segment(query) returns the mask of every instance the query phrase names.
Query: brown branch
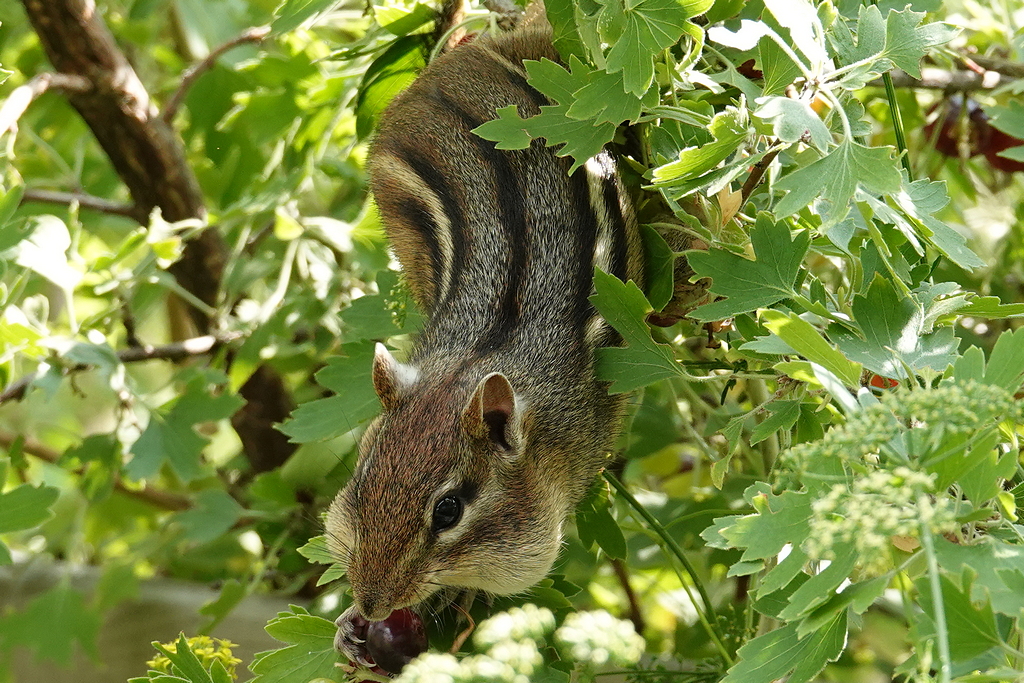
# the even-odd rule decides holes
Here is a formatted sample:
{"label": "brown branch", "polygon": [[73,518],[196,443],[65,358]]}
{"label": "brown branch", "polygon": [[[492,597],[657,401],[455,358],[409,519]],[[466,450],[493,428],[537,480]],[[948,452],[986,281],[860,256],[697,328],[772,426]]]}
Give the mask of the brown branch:
{"label": "brown branch", "polygon": [[[189,509],[193,507],[193,502],[187,497],[182,495],[145,485],[141,488],[133,488],[126,486],[120,478],[116,476],[113,483],[114,489],[121,493],[168,511],[180,511]],[[21,444],[21,450],[28,454],[56,465],[61,457],[61,453],[49,447],[32,440],[26,439]],[[7,450],[12,449],[18,437],[0,431],[0,446]],[[84,468],[75,469],[74,474],[83,474]]]}
{"label": "brown branch", "polygon": [[50,89],[55,89],[65,92],[87,92],[91,86],[89,80],[80,76],[57,73],[45,73],[37,75],[24,84],[14,89],[0,107],[0,136],[16,127],[17,122],[34,100]]}
{"label": "brown branch", "polygon": [[187,70],[183,75],[180,85],[165,105],[161,117],[166,122],[171,122],[176,114],[188,91],[199,77],[213,67],[219,57],[230,50],[242,44],[262,42],[269,34],[271,30],[269,26],[249,28],[241,34],[219,46],[210,52],[207,57]]}
{"label": "brown branch", "polygon": [[[93,0],[22,0],[29,20],[56,72],[84,78],[92,85],[88,91],[68,93],[68,100],[88,125],[130,193],[140,216],[149,216],[157,206],[168,223],[191,219],[205,220],[206,210],[197,179],[187,162],[184,146],[172,127],[159,114],[139,78],[116,43]],[[263,437],[273,425],[286,419],[291,400],[284,383],[270,367],[253,375],[240,394],[262,397],[262,406],[244,406],[233,421],[256,472],[281,465],[295,450],[295,444]],[[181,259],[168,269],[185,290],[212,308],[216,307],[228,252],[224,239],[215,228],[201,231],[186,243]],[[190,306],[187,313],[198,334],[210,334],[213,325],[205,312]]]}
{"label": "brown branch", "polygon": [[[123,364],[153,360],[165,360],[178,361],[212,352],[223,345],[237,339],[240,335],[234,334],[218,336],[207,335],[160,346],[136,346],[116,352],[118,358]],[[37,373],[31,373],[11,384],[0,394],[0,404],[13,400],[21,400],[25,395],[30,385],[37,378]],[[63,369],[65,375],[84,371],[94,366],[86,364],[79,364]]]}
{"label": "brown branch", "polygon": [[1024,63],[1012,62],[996,58],[973,54],[961,55],[966,63],[970,62],[988,71],[996,72],[1014,79],[1019,79],[1024,78]]}
{"label": "brown branch", "polygon": [[625,563],[619,559],[611,559],[610,563],[615,574],[626,596],[629,607],[629,618],[638,634],[643,635],[646,626],[639,600],[631,584]]}
{"label": "brown branch", "polygon": [[[899,69],[891,72],[894,85],[901,87],[942,90],[948,92],[971,92],[983,90],[990,90],[1012,79],[994,70],[990,70],[979,73],[969,70],[951,72],[942,69],[932,68],[924,68],[920,79],[914,78]],[[867,84],[874,87],[885,87],[881,79],[875,79]]]}
{"label": "brown branch", "polygon": [[[741,198],[740,207],[743,207],[762,180],[771,164],[783,148],[779,147],[768,152],[758,161],[754,164],[749,176],[748,176],[741,189]],[[777,140],[772,145],[778,145]]]}
{"label": "brown branch", "polygon": [[34,202],[67,205],[76,204],[82,208],[113,215],[118,215],[130,218],[141,224],[145,223],[147,218],[137,206],[118,203],[98,197],[78,192],[65,192],[31,188],[25,190],[21,203]]}

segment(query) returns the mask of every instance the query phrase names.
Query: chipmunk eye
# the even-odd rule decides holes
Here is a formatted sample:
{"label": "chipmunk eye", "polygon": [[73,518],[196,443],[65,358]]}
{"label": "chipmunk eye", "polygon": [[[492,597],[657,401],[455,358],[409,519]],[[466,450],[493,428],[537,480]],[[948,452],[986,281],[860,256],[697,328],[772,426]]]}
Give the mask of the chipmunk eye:
{"label": "chipmunk eye", "polygon": [[435,506],[433,513],[432,526],[435,533],[449,528],[455,525],[461,517],[463,508],[462,503],[456,496],[446,496],[438,501]]}

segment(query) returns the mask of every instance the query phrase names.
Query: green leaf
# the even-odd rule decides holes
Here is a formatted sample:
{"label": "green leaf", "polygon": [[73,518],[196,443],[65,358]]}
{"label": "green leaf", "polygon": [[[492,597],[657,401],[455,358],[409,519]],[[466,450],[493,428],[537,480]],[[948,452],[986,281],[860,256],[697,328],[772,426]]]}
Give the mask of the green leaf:
{"label": "green leaf", "polygon": [[401,5],[384,5],[378,4],[373,6],[374,16],[381,28],[398,37],[406,36],[434,20],[437,14],[436,10],[428,3],[417,2],[411,7],[405,4]]}
{"label": "green leaf", "polygon": [[643,238],[647,285],[648,293],[646,297],[654,310],[661,311],[671,301],[674,294],[674,276],[675,254],[660,233],[650,225],[641,224],[640,228]]}
{"label": "green leaf", "polygon": [[775,184],[775,188],[789,193],[776,204],[775,215],[779,217],[788,216],[817,200],[825,202],[827,218],[823,219],[823,228],[836,224],[847,215],[851,199],[858,187],[879,194],[895,193],[900,187],[900,176],[891,147],[866,147],[846,138],[836,149],[826,156],[804,168],[785,176]]}
{"label": "green leaf", "polygon": [[59,495],[59,488],[41,485],[37,487],[29,484],[22,484],[5,492],[0,492],[0,533],[6,533],[34,528],[52,517],[50,507],[57,499]]}
{"label": "green leaf", "polygon": [[611,513],[612,498],[608,494],[607,486],[602,478],[598,478],[587,497],[578,505],[576,512],[576,524],[581,544],[588,549],[595,543],[612,559],[625,559],[627,555],[626,541],[617,522]]}
{"label": "green leaf", "polygon": [[713,278],[712,292],[728,297],[724,300],[698,307],[689,315],[700,321],[719,320],[759,308],[769,306],[796,294],[794,287],[800,266],[810,244],[810,234],[802,230],[791,235],[785,221],[774,222],[768,213],[760,213],[750,234],[755,261],[717,247],[706,251],[687,251],[688,262],[698,276]]}
{"label": "green leaf", "polygon": [[960,310],[963,315],[980,317],[990,319],[1000,319],[1024,316],[1024,303],[1013,303],[1003,304],[997,296],[971,296],[969,304]]}
{"label": "green leaf", "polygon": [[[593,125],[607,123],[618,125],[624,122],[635,123],[641,114],[642,108],[649,108],[658,104],[658,91],[656,87],[651,88],[641,96],[625,93],[622,73],[611,74],[601,71],[583,71],[587,81],[574,93],[575,99],[565,114],[572,119],[589,121]],[[570,56],[570,63],[577,58]],[[576,76],[575,68],[572,75]]]}
{"label": "green leaf", "polygon": [[761,311],[761,320],[766,327],[794,350],[808,360],[825,368],[841,380],[843,384],[849,387],[860,386],[861,364],[851,360],[831,346],[817,329],[794,313],[788,314],[773,310]]}
{"label": "green leaf", "polygon": [[1017,139],[1024,139],[1024,103],[1017,99],[1008,99],[1006,106],[988,106],[983,109],[989,117],[989,123],[999,130]]}
{"label": "green leaf", "polygon": [[766,97],[758,100],[759,107],[754,115],[772,122],[774,135],[784,142],[798,142],[806,137],[820,152],[826,152],[832,140],[832,136],[827,126],[806,102],[785,97]]}
{"label": "green leaf", "polygon": [[182,481],[190,482],[202,474],[201,452],[210,440],[194,431],[197,424],[216,421],[230,417],[244,404],[244,400],[226,391],[217,392],[217,387],[210,385],[211,377],[198,372],[187,384],[182,394],[150,413],[150,421],[146,428],[130,449],[133,458],[125,467],[126,474],[133,479],[140,480],[155,476],[166,462]]}
{"label": "green leaf", "polygon": [[375,128],[381,114],[393,98],[410,84],[425,66],[426,62],[423,36],[413,35],[399,38],[386,50],[370,64],[362,80],[355,103],[357,136],[362,139],[367,138]]}
{"label": "green leaf", "polygon": [[[964,581],[960,587],[943,574],[939,578],[950,653],[954,661],[967,661],[999,645],[1002,641],[999,635],[991,603],[986,598],[980,605],[973,602],[970,596],[972,579],[966,571],[960,575]],[[915,583],[918,590],[918,601],[930,621],[934,624],[935,610],[931,587],[928,577],[921,577]]]}
{"label": "green leaf", "polygon": [[345,337],[348,342],[367,340],[381,340],[399,334],[408,334],[416,331],[420,328],[422,320],[406,288],[402,285],[397,272],[389,270],[382,270],[377,275],[378,295],[365,295],[354,300],[341,314],[341,318],[346,327],[347,333]]}
{"label": "green leaf", "polygon": [[208,634],[234,610],[249,593],[247,587],[236,579],[229,579],[223,583],[217,597],[200,607],[198,612],[208,618],[197,631],[201,634]]}
{"label": "green leaf", "polygon": [[511,107],[500,111],[500,119],[485,123],[472,131],[481,137],[499,143],[499,148],[516,149],[524,148],[529,145],[522,133],[524,131],[532,138],[544,138],[547,146],[551,147],[561,145],[556,154],[560,156],[571,156],[574,162],[569,172],[574,171],[603,149],[614,137],[615,125],[611,123],[593,124],[589,121],[580,121],[569,116],[570,103],[574,101],[574,95],[581,81],[585,81],[589,69],[576,58],[570,58],[571,71],[547,59],[524,62],[529,76],[529,83],[553,100],[564,104],[542,106],[538,115],[523,120]]}
{"label": "green leaf", "polygon": [[1007,330],[1002,332],[994,345],[987,364],[984,379],[985,383],[1001,387],[1010,392],[1016,393],[1020,387],[1024,376],[1024,327],[1016,330]]}
{"label": "green leaf", "polygon": [[764,77],[762,82],[763,94],[766,96],[782,94],[801,74],[800,70],[790,57],[775,41],[768,37],[763,37],[758,40],[758,61]]}
{"label": "green leaf", "polygon": [[276,17],[272,24],[272,30],[279,34],[286,33],[296,28],[309,19],[329,9],[335,4],[336,0],[284,0],[274,13]]}
{"label": "green leaf", "polygon": [[154,643],[154,647],[170,660],[172,664],[172,671],[183,676],[191,683],[213,683],[211,677],[190,647],[182,632],[176,642],[174,651],[159,643]]}
{"label": "green leaf", "polygon": [[793,44],[808,60],[809,67],[812,72],[817,72],[828,57],[824,47],[819,41],[814,25],[817,18],[814,6],[807,0],[765,0],[765,6],[779,24],[789,30]]}
{"label": "green leaf", "polygon": [[752,485],[744,491],[744,498],[754,506],[756,513],[716,518],[712,527],[701,533],[701,537],[705,539],[712,548],[735,548],[744,550],[741,561],[763,560],[775,556],[789,543],[797,547],[807,538],[809,520],[811,516],[811,497],[805,492],[786,491],[780,495],[773,494],[766,483],[761,482]]}
{"label": "green leaf", "polygon": [[30,218],[31,232],[29,237],[18,242],[12,251],[13,261],[22,267],[33,271],[66,291],[72,291],[81,280],[83,274],[68,263],[67,253],[71,246],[71,236],[64,222],[52,215],[43,215]]}
{"label": "green leaf", "polygon": [[517,104],[496,109],[497,118],[483,124],[472,130],[473,133],[487,140],[495,142],[496,149],[505,150],[517,150],[529,148],[532,138],[526,129],[526,121],[518,113]]}
{"label": "green leaf", "polygon": [[583,60],[586,56],[586,51],[575,16],[576,6],[571,0],[547,0],[544,4],[548,20],[552,28],[553,42],[560,55],[567,59],[573,55]]}
{"label": "green leaf", "polygon": [[1004,453],[999,449],[994,447],[992,441],[983,439],[966,457],[972,466],[958,476],[957,481],[966,497],[979,507],[994,498],[1003,491],[1003,482],[1013,476],[1016,471],[1016,453]]}
{"label": "green leaf", "polygon": [[750,640],[738,650],[739,660],[720,683],[770,683],[782,678],[791,683],[808,683],[829,663],[836,660],[842,652],[846,642],[847,628],[847,617],[845,611],[838,615],[827,625],[802,639],[797,636],[797,623],[792,623]]}
{"label": "green leaf", "polygon": [[923,179],[909,184],[903,174],[903,190],[892,196],[907,216],[917,222],[920,234],[954,263],[967,270],[984,266],[985,262],[966,246],[966,239],[959,232],[933,217],[935,213],[942,209],[949,201],[944,182],[935,182]]}
{"label": "green leaf", "polygon": [[801,401],[797,400],[787,401],[775,400],[764,405],[764,409],[771,415],[756,426],[751,434],[749,443],[753,446],[779,431],[790,430],[799,418]]}
{"label": "green leaf", "polygon": [[172,518],[184,527],[184,539],[198,543],[207,543],[228,532],[241,516],[244,510],[227,492],[217,489],[207,489],[194,495],[195,506],[177,514]]}
{"label": "green leaf", "polygon": [[788,605],[777,616],[784,621],[794,621],[805,616],[828,601],[835,595],[837,590],[850,576],[860,558],[859,554],[852,544],[833,543],[830,549],[837,555],[826,567],[812,576],[805,582],[790,596]]}
{"label": "green leaf", "polygon": [[863,340],[836,326],[830,334],[841,350],[851,359],[860,363],[877,374],[894,379],[906,379],[906,367],[916,370],[930,368],[941,371],[954,362],[957,356],[957,345],[952,327],[940,328],[929,334],[924,333],[925,311],[914,297],[901,295],[890,280],[876,274],[867,291],[855,297],[852,307],[854,317],[862,332]]}
{"label": "green leaf", "polygon": [[607,348],[598,350],[598,374],[602,379],[612,381],[610,393],[622,393],[681,373],[670,347],[654,342],[645,320],[647,315],[652,309],[641,291],[632,281],[625,283],[615,277],[597,269],[594,276],[595,292],[591,300],[608,323],[620,333],[629,346],[625,348]]}
{"label": "green leaf", "polygon": [[373,344],[367,341],[341,345],[341,351],[345,356],[328,359],[328,365],[317,373],[316,378],[323,386],[336,392],[337,396],[311,401],[300,405],[280,428],[294,442],[301,443],[331,439],[349,432],[376,415],[380,409],[380,403],[374,390],[372,380]]}
{"label": "green leaf", "polygon": [[320,677],[333,680],[338,670],[336,666],[339,656],[333,645],[337,628],[331,621],[311,615],[301,607],[291,606],[291,612],[282,612],[265,627],[266,632],[277,640],[289,645],[280,649],[258,653],[249,668],[255,676],[251,683],[307,683],[312,679]]}
{"label": "green leaf", "polygon": [[714,168],[736,151],[747,138],[748,132],[744,115],[739,111],[730,107],[714,116],[708,128],[715,141],[700,146],[689,147],[679,151],[679,159],[654,169],[652,178],[657,187],[669,187],[692,179]]}
{"label": "green leaf", "polygon": [[100,614],[94,609],[87,606],[81,594],[62,583],[33,598],[21,611],[9,611],[0,617],[0,633],[4,634],[4,645],[7,649],[20,645],[35,650],[36,658],[55,662],[65,667],[70,666],[76,642],[93,661],[99,661],[96,640],[101,621]]}
{"label": "green leaf", "polygon": [[1024,579],[1024,546],[1006,543],[990,536],[984,536],[971,545],[954,544],[940,537],[935,538],[937,560],[944,570],[958,576],[968,573],[974,577],[970,593],[974,601],[990,604],[995,611],[1016,618],[1024,608],[1024,591],[1019,589]]}
{"label": "green leaf", "polygon": [[303,546],[298,549],[298,553],[313,563],[326,564],[334,563],[335,559],[328,549],[326,536],[320,535],[312,538]]}
{"label": "green leaf", "polygon": [[[919,64],[930,48],[948,43],[959,31],[951,25],[937,22],[920,26],[920,22],[925,17],[925,12],[914,12],[908,8],[901,11],[890,10],[886,18],[885,37],[885,44],[880,56],[889,60],[896,66],[915,78],[922,77]],[[865,6],[865,9],[879,10],[872,6]]]}
{"label": "green leaf", "polygon": [[604,16],[609,20],[603,25],[617,28],[613,33],[602,31],[605,41],[612,46],[607,54],[607,69],[610,73],[623,72],[625,91],[641,97],[651,87],[654,77],[654,57],[678,42],[684,33],[684,25],[687,20],[704,12],[712,6],[712,0],[635,0],[620,6],[621,0],[606,0]]}

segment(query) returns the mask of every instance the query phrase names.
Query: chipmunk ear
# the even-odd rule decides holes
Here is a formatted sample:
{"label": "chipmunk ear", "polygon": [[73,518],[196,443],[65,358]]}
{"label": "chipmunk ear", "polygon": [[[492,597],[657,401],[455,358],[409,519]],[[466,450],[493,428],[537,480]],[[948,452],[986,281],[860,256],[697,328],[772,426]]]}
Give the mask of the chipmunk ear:
{"label": "chipmunk ear", "polygon": [[372,371],[372,379],[374,388],[385,411],[393,410],[416,382],[418,372],[415,367],[398,362],[382,343],[376,343]]}
{"label": "chipmunk ear", "polygon": [[474,437],[481,439],[485,438],[505,450],[511,451],[520,443],[519,429],[521,406],[517,406],[515,393],[508,379],[502,373],[494,372],[483,378],[476,387],[463,414],[463,423],[468,432]]}

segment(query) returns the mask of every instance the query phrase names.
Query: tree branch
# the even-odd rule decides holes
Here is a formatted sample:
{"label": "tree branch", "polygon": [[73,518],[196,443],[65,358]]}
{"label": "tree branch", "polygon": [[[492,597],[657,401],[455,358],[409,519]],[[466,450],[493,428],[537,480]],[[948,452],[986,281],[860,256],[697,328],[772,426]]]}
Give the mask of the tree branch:
{"label": "tree branch", "polygon": [[[160,346],[141,346],[133,347],[115,352],[121,363],[131,363],[152,360],[167,360],[176,361],[213,352],[223,345],[241,337],[237,334],[219,336],[207,335]],[[31,373],[11,384],[0,395],[0,404],[13,400],[22,400],[30,386],[39,373]],[[94,366],[84,364],[79,364],[65,368],[64,374],[70,374],[84,371]]]}
{"label": "tree branch", "polygon": [[[914,78],[899,69],[891,72],[894,85],[901,87],[942,90],[948,92],[971,92],[983,90],[990,90],[1013,79],[1009,78],[994,70],[984,71],[980,73],[968,70],[951,72],[935,68],[922,68],[922,78],[918,79]],[[881,79],[871,80],[868,85],[875,87],[885,87]]]}
{"label": "tree branch", "polygon": [[[68,99],[92,131],[130,193],[140,216],[148,216],[158,206],[167,222],[189,219],[206,220],[206,210],[198,182],[187,161],[183,144],[171,126],[160,116],[139,78],[116,43],[93,0],[22,0],[28,17],[56,71],[85,79],[92,86],[85,92],[69,92]],[[281,439],[263,438],[275,423],[285,420],[292,403],[285,384],[273,369],[263,365],[239,391],[244,397],[261,397],[261,406],[246,404],[232,420],[245,447],[245,453],[256,472],[279,466],[295,451],[295,445]],[[214,227],[201,231],[186,243],[181,259],[168,269],[183,289],[210,307],[215,309],[229,251],[221,235]],[[213,327],[208,315],[191,305],[187,312],[198,334],[209,334]]]}
{"label": "tree branch", "polygon": [[258,43],[264,40],[270,32],[270,26],[250,28],[234,38],[219,46],[209,53],[207,57],[186,71],[183,75],[180,85],[165,105],[162,114],[162,119],[166,122],[171,122],[176,114],[188,91],[199,77],[212,68],[218,58],[228,51],[240,45],[247,43]]}
{"label": "tree branch", "polygon": [[68,192],[29,188],[25,190],[21,203],[35,202],[65,205],[76,204],[83,208],[113,215],[118,215],[130,218],[141,224],[145,223],[147,218],[137,206],[118,203],[98,197],[78,192]]}
{"label": "tree branch", "polygon": [[1019,79],[1024,78],[1024,64],[1016,62],[1012,62],[996,58],[973,54],[961,55],[966,63],[973,63],[985,70],[999,73],[1014,79]]}
{"label": "tree branch", "polygon": [[24,84],[14,89],[0,108],[0,136],[15,128],[18,121],[33,101],[51,88],[68,93],[74,92],[83,93],[88,91],[91,87],[89,80],[80,76],[70,75],[59,73],[45,73],[37,75]]}
{"label": "tree branch", "polygon": [[[125,485],[121,479],[115,476],[113,484],[114,489],[121,493],[168,511],[183,511],[193,507],[193,502],[185,496],[145,485],[141,488],[131,488]],[[62,454],[49,447],[34,441],[26,439],[21,444],[21,450],[28,454],[53,464],[57,464]],[[7,450],[11,450],[18,438],[7,433],[0,432],[0,446]],[[83,467],[74,471],[80,475],[83,471]]]}

